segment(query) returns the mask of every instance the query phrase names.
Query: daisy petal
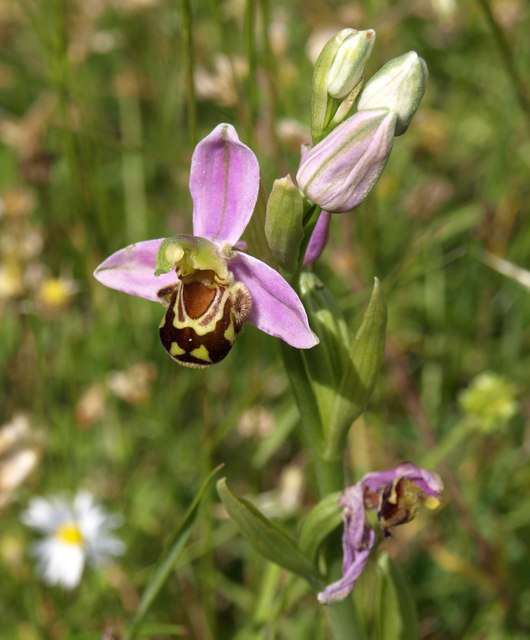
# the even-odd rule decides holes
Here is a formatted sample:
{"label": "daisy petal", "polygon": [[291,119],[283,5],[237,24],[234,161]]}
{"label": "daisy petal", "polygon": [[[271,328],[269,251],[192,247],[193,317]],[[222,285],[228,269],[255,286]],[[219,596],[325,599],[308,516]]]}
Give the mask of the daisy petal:
{"label": "daisy petal", "polygon": [[172,272],[158,276],[154,276],[156,256],[160,245],[163,239],[158,239],[139,242],[126,247],[114,253],[101,263],[94,272],[94,277],[100,282],[106,286],[128,294],[154,301],[161,302],[156,293],[161,289],[173,285],[177,279],[176,274]]}
{"label": "daisy petal", "polygon": [[253,305],[248,320],[258,328],[263,331],[286,342],[296,348],[310,348],[318,344],[318,339],[309,326],[307,315],[303,306],[298,296],[294,290],[280,274],[263,262],[251,256],[237,252],[228,264],[236,279],[246,285],[253,299]]}
{"label": "daisy petal", "polygon": [[98,539],[94,541],[92,545],[87,545],[87,557],[92,567],[99,568],[109,563],[111,556],[119,556],[124,554],[126,550],[126,546],[124,542],[113,536],[107,535],[100,532]]}
{"label": "daisy petal", "polygon": [[54,538],[50,538],[36,544],[33,549],[34,555],[38,558],[39,566],[39,570],[44,580],[51,585],[60,585],[67,589],[73,589],[79,584],[84,567],[85,559],[83,550],[80,546],[63,543]]}
{"label": "daisy petal", "polygon": [[190,177],[190,189],[194,205],[193,218],[193,234],[219,243],[235,244],[242,234],[253,212],[259,188],[259,165],[254,153],[240,141],[233,126],[226,124],[220,124],[196,146],[192,159]]}
{"label": "daisy petal", "polygon": [[28,507],[21,515],[21,520],[25,525],[44,533],[51,533],[55,531],[59,525],[66,521],[71,520],[73,516],[72,511],[68,503],[64,500],[60,498],[55,498],[51,500],[46,500],[39,497],[35,497],[30,500]]}

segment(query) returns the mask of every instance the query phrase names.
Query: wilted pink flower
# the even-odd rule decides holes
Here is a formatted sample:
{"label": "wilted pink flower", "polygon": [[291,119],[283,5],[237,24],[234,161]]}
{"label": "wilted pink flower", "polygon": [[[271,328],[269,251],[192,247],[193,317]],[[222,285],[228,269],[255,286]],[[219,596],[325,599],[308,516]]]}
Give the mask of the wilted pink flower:
{"label": "wilted pink flower", "polygon": [[342,601],[352,590],[356,581],[365,568],[370,552],[375,542],[375,533],[367,523],[365,510],[376,509],[380,526],[384,536],[389,537],[394,527],[412,520],[421,504],[431,508],[438,506],[443,486],[440,477],[407,462],[387,471],[367,473],[359,482],[343,491],[340,501],[343,511],[344,528],[342,541],[343,551],[343,575],[339,580],[331,584],[318,594],[319,602],[327,604]]}

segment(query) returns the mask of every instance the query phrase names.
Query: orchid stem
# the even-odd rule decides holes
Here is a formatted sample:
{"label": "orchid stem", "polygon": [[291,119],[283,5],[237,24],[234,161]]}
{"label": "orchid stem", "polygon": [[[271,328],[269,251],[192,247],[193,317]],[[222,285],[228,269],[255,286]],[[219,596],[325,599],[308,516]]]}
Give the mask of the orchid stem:
{"label": "orchid stem", "polygon": [[[321,498],[335,491],[342,491],[344,487],[344,477],[343,462],[341,458],[325,459],[321,456],[323,430],[320,416],[309,377],[305,368],[303,358],[299,351],[282,343],[281,348],[283,361],[300,413],[304,436],[309,445],[308,449],[311,453],[317,481],[318,491]],[[352,599],[348,598],[341,603],[326,606],[325,609],[334,640],[364,640],[364,635],[360,627]]]}
{"label": "orchid stem", "polygon": [[353,603],[351,598],[339,603],[326,606],[326,613],[331,627],[334,640],[364,640],[365,637],[359,625]]}
{"label": "orchid stem", "polygon": [[315,456],[315,470],[320,497],[323,497],[331,493],[339,491],[342,492],[344,488],[344,476],[342,460],[338,459],[327,460],[319,456]]}

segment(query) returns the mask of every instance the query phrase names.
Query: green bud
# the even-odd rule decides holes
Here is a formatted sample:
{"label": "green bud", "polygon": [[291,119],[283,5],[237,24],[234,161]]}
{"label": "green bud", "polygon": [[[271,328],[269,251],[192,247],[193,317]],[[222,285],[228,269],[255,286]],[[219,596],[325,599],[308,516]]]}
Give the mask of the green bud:
{"label": "green bud", "polygon": [[304,209],[303,198],[298,188],[293,182],[289,175],[284,178],[275,180],[267,204],[265,224],[265,233],[270,249],[281,267],[288,273],[294,273],[298,267],[300,248],[304,236],[303,225],[303,217]]}
{"label": "green bud", "polygon": [[411,51],[386,63],[366,84],[359,98],[357,106],[359,111],[380,108],[386,108],[395,113],[396,117],[395,136],[401,135],[406,131],[418,107],[425,92],[428,75],[428,70],[425,61],[415,52]]}
{"label": "green bud", "polygon": [[343,29],[330,39],[321,52],[316,62],[313,76],[311,110],[311,124],[313,143],[318,142],[335,126],[344,120],[350,112],[361,87],[363,70],[375,41],[375,30],[358,31],[353,29]]}
{"label": "green bud", "polygon": [[336,52],[327,76],[327,91],[330,96],[337,99],[345,99],[361,81],[364,67],[371,53],[375,40],[375,31],[371,29],[364,31],[357,31],[349,29],[344,29],[337,35],[343,38]]}

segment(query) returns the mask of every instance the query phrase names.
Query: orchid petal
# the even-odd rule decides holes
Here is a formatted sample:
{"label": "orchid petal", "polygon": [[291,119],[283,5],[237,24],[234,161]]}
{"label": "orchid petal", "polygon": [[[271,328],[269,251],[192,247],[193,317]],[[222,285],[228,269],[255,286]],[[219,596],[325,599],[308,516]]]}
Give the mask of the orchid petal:
{"label": "orchid petal", "polygon": [[365,548],[356,550],[355,558],[339,580],[327,586],[317,597],[322,604],[329,604],[342,601],[347,597],[354,587],[357,580],[364,570],[366,565],[372,548],[375,541],[375,534],[372,530],[368,530],[369,537]]}
{"label": "orchid petal", "polygon": [[311,264],[319,258],[324,249],[328,239],[331,216],[328,212],[322,211],[314,228],[306,250],[303,262],[304,267]]}
{"label": "orchid petal", "polygon": [[254,153],[240,141],[234,127],[228,124],[220,124],[196,146],[192,159],[190,177],[190,189],[194,205],[193,216],[193,233],[218,243],[234,245],[239,239],[251,218],[257,198],[259,186],[259,165]]}
{"label": "orchid petal", "polygon": [[343,600],[352,590],[356,581],[365,568],[371,550],[375,542],[375,532],[366,524],[363,500],[363,491],[361,485],[358,483],[345,490],[339,502],[344,509],[344,526],[342,539],[343,557],[342,577],[325,588],[317,597],[321,603],[328,604]]}
{"label": "orchid petal", "polygon": [[229,263],[229,268],[233,272],[235,279],[246,285],[253,299],[252,309],[249,316],[248,321],[264,332],[281,339],[296,348],[310,348],[318,344],[318,339],[309,326],[307,315],[303,306],[298,296],[294,290],[280,274],[263,262],[249,255],[241,253],[236,253]]}
{"label": "orchid petal", "polygon": [[426,495],[438,498],[443,490],[443,484],[439,476],[435,473],[431,473],[409,462],[404,462],[392,469],[384,471],[368,473],[361,479],[360,484],[371,492],[375,492],[399,478],[407,478],[416,484]]}
{"label": "orchid petal", "polygon": [[157,294],[162,289],[174,285],[177,280],[176,274],[172,272],[158,276],[154,276],[156,256],[160,245],[163,239],[158,239],[139,242],[126,247],[114,253],[101,263],[94,272],[94,277],[100,282],[106,286],[128,294],[154,301],[161,302]]}

